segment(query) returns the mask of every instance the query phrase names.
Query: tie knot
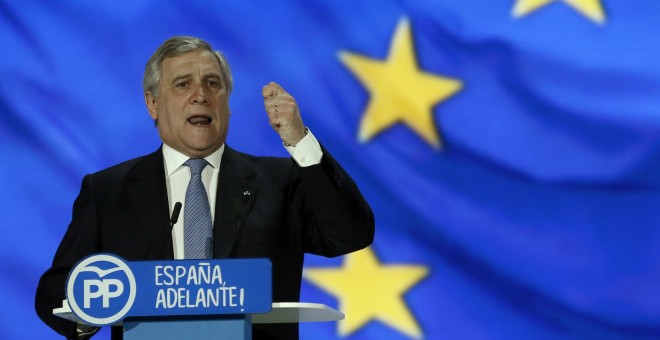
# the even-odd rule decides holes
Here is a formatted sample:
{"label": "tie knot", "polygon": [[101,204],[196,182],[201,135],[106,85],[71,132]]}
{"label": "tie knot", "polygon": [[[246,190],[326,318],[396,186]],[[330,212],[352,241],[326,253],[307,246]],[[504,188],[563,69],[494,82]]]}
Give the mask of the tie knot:
{"label": "tie knot", "polygon": [[208,163],[205,159],[201,158],[196,158],[194,159],[190,159],[185,162],[185,165],[189,167],[191,170],[191,174],[194,175],[199,175],[206,166]]}

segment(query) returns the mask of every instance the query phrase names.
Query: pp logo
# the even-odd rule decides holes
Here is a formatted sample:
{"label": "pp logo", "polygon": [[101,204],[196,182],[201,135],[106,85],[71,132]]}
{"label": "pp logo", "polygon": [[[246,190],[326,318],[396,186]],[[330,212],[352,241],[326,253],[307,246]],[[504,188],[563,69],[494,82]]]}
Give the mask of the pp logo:
{"label": "pp logo", "polygon": [[100,326],[111,325],[122,319],[132,307],[136,294],[136,283],[134,275],[126,263],[119,257],[107,254],[100,254],[88,257],[79,262],[70,273],[67,283],[67,296],[70,307],[74,314],[81,320],[89,324]]}

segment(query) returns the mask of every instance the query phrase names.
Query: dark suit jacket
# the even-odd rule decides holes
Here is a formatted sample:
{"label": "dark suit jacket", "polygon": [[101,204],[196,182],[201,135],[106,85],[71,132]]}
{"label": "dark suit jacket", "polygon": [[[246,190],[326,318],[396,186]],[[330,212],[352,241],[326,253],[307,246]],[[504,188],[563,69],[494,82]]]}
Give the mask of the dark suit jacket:
{"label": "dark suit jacket", "polygon": [[[273,266],[273,301],[278,302],[299,302],[299,298],[304,252],[331,257],[342,255],[368,246],[374,238],[374,220],[372,212],[353,181],[325,149],[321,164],[308,167],[299,167],[291,158],[257,157],[238,152],[226,146],[221,161],[215,210],[213,255],[217,258],[270,258]],[[85,177],[79,194],[74,204],[72,221],[56,253],[51,267],[41,276],[36,295],[36,310],[41,319],[57,332],[72,338],[76,337],[76,324],[52,315],[52,309],[60,307],[65,295],[65,280],[72,266],[83,257],[98,252],[114,253],[128,260],[172,259],[173,255],[169,210],[162,149],[154,153],[128,161]],[[284,339],[297,338],[297,324],[279,326],[254,325],[253,338],[274,338],[273,333]],[[113,338],[120,333],[113,329]]]}

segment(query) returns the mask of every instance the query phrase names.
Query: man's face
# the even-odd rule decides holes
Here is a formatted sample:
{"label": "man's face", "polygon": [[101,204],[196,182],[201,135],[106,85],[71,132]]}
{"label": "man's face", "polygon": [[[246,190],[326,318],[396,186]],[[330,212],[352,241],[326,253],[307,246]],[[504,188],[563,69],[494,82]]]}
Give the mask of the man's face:
{"label": "man's face", "polygon": [[228,128],[229,114],[228,95],[221,78],[221,69],[218,61],[210,51],[199,50],[189,52],[179,56],[163,59],[159,88],[159,96],[155,97],[151,92],[144,93],[150,116],[158,121],[158,130],[163,142],[175,149],[193,158],[200,158],[205,157],[217,150],[225,141]]}

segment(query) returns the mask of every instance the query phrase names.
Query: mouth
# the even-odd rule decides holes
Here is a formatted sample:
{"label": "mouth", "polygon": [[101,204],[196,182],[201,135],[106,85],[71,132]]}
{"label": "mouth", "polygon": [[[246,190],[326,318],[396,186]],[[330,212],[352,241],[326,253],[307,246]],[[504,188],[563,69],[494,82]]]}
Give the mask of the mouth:
{"label": "mouth", "polygon": [[197,126],[207,126],[211,124],[212,120],[212,118],[204,115],[195,115],[190,117],[186,120],[192,125]]}

